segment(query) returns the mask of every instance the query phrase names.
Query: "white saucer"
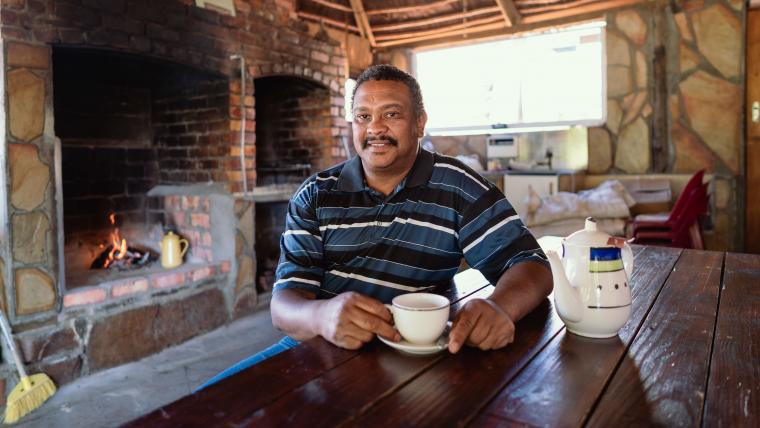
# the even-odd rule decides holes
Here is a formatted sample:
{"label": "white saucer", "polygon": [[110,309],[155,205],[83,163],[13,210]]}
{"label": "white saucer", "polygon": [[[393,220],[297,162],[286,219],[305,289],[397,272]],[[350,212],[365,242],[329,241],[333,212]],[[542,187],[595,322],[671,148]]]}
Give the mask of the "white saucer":
{"label": "white saucer", "polygon": [[437,353],[448,348],[448,336],[442,336],[433,344],[422,345],[414,344],[402,339],[400,342],[395,342],[378,335],[377,337],[386,344],[400,351],[411,354],[418,355],[425,355]]}

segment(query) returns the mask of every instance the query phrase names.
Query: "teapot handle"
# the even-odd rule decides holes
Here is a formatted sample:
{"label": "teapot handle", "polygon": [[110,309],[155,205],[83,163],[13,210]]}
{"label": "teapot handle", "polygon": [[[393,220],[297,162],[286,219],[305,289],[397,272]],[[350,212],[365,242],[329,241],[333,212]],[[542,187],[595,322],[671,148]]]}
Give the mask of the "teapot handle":
{"label": "teapot handle", "polygon": [[623,261],[624,268],[627,276],[630,280],[633,270],[634,262],[634,257],[632,252],[632,248],[626,243],[621,249],[621,253]]}
{"label": "teapot handle", "polygon": [[181,248],[182,246],[180,257],[183,257],[188,249],[189,245],[189,242],[185,239],[180,239],[179,241]]}

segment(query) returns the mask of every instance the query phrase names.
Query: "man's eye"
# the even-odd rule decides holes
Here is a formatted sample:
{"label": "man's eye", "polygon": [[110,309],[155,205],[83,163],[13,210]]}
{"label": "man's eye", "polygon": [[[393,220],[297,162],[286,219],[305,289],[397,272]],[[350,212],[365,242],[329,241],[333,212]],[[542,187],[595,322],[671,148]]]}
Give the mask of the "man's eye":
{"label": "man's eye", "polygon": [[397,112],[388,112],[384,115],[388,118],[396,118],[400,116],[401,115]]}
{"label": "man's eye", "polygon": [[361,121],[365,121],[368,119],[369,115],[365,114],[358,114],[354,115],[355,119]]}

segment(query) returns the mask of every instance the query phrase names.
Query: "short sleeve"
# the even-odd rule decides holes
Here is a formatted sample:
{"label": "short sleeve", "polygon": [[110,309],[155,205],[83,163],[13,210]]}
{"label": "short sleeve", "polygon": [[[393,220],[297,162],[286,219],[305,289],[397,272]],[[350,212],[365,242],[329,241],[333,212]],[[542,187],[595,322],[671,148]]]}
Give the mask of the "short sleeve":
{"label": "short sleeve", "polygon": [[505,271],[516,264],[526,261],[536,261],[548,265],[546,257],[539,245],[513,208],[498,188],[491,187],[465,209],[459,235],[460,247],[468,264],[472,267],[479,270],[494,286]]}
{"label": "short sleeve", "polygon": [[280,239],[280,258],[276,273],[276,280],[274,286],[274,292],[286,289],[301,289],[315,293],[320,289],[324,273],[323,262],[323,243],[316,214],[317,188],[315,176],[305,182],[289,203],[286,218],[285,230]]}

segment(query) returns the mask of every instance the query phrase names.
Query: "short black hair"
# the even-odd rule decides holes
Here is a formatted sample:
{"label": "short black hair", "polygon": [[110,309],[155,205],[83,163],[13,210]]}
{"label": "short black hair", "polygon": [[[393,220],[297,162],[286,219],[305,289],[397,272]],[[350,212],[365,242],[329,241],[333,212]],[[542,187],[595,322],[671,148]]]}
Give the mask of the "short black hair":
{"label": "short black hair", "polygon": [[419,118],[424,112],[424,108],[420,86],[414,77],[400,69],[390,64],[380,64],[371,66],[366,69],[358,76],[351,98],[351,104],[353,109],[354,96],[360,85],[367,81],[373,80],[382,81],[387,80],[400,82],[406,85],[409,89],[414,107],[416,116]]}

